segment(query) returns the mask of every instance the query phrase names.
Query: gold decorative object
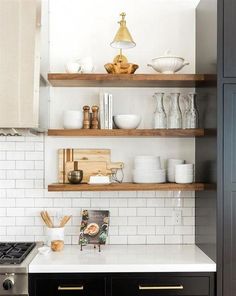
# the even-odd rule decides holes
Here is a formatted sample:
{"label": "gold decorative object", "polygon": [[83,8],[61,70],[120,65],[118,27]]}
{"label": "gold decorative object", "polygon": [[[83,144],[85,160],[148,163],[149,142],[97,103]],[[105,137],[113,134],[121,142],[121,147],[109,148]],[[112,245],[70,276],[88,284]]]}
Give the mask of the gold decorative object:
{"label": "gold decorative object", "polygon": [[114,48],[119,49],[119,54],[114,58],[113,63],[108,63],[104,66],[108,73],[113,74],[133,74],[136,70],[138,67],[138,65],[134,64],[128,62],[127,58],[122,54],[122,50],[132,48],[136,46],[136,45],[126,25],[126,21],[125,18],[126,14],[124,12],[120,14],[121,18],[122,19],[118,22],[120,26],[113,40],[110,45]]}
{"label": "gold decorative object", "polygon": [[108,73],[111,74],[134,74],[134,73],[138,68],[139,66],[135,64],[127,63],[123,63],[120,62],[116,63],[109,63],[104,66]]}

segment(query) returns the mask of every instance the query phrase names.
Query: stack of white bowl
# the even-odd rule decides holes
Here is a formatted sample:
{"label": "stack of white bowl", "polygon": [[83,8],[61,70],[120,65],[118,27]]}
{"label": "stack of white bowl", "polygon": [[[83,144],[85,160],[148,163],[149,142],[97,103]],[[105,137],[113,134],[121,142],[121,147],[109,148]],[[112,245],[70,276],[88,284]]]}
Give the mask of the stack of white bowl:
{"label": "stack of white bowl", "polygon": [[166,181],[166,171],[162,169],[161,168],[160,157],[158,156],[146,155],[139,155],[141,156],[136,156],[134,160],[133,181],[135,183],[165,183]]}
{"label": "stack of white bowl", "polygon": [[178,183],[182,184],[193,183],[194,177],[194,165],[192,164],[179,164],[175,166],[175,182]]}
{"label": "stack of white bowl", "polygon": [[180,159],[168,159],[167,162],[167,178],[168,182],[175,182],[175,169],[176,165],[183,164],[184,164],[184,160]]}

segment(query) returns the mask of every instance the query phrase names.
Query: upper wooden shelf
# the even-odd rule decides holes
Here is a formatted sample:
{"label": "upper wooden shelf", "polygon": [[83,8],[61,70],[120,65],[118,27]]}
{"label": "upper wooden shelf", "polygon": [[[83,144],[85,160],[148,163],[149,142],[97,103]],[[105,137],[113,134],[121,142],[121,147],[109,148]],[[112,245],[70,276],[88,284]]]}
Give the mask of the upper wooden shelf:
{"label": "upper wooden shelf", "polygon": [[48,129],[48,136],[69,137],[202,137],[209,133],[208,131],[203,129],[133,129],[129,130],[123,129],[97,129],[99,130],[93,129]]}
{"label": "upper wooden shelf", "polygon": [[48,73],[48,79],[51,85],[55,87],[178,87],[182,88],[186,87],[207,86],[211,85],[216,84],[216,75],[208,74],[88,74],[52,73]]}

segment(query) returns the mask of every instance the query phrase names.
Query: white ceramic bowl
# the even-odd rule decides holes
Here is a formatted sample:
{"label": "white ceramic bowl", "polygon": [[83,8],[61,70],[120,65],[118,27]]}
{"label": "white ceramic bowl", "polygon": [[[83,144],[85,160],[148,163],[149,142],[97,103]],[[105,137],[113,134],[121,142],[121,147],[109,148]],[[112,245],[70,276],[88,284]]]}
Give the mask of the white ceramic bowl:
{"label": "white ceramic bowl", "polygon": [[121,115],[115,115],[113,118],[115,125],[120,129],[136,129],[139,125],[141,121],[141,117],[140,115],[132,114],[123,114]]}
{"label": "white ceramic bowl", "polygon": [[165,55],[167,56],[163,56],[152,59],[150,64],[147,65],[150,66],[156,71],[160,73],[167,74],[173,74],[176,72],[177,72],[183,68],[185,66],[190,64],[183,59],[183,58],[175,56]]}

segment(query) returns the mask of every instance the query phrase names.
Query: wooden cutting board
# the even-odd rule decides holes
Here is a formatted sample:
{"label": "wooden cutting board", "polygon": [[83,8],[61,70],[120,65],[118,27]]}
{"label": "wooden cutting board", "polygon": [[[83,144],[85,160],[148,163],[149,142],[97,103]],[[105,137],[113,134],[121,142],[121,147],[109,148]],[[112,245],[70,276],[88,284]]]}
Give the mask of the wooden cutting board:
{"label": "wooden cutting board", "polygon": [[79,169],[82,169],[84,172],[84,177],[83,182],[88,182],[91,175],[96,175],[100,171],[103,175],[111,174],[112,170],[121,168],[125,165],[121,162],[111,163],[111,153],[110,149],[59,149],[58,153],[59,165],[59,174],[58,178],[59,183],[68,183],[68,177],[67,179],[68,172],[74,170],[74,161],[79,161]]}

